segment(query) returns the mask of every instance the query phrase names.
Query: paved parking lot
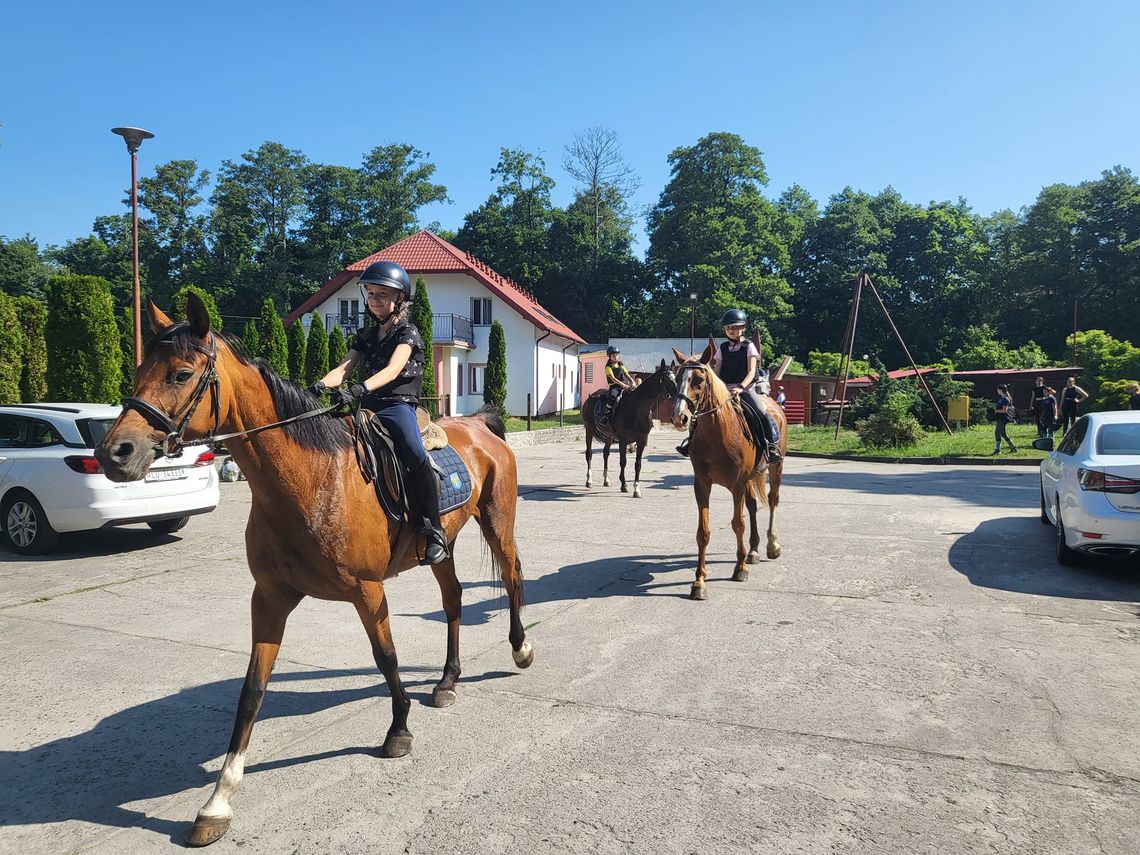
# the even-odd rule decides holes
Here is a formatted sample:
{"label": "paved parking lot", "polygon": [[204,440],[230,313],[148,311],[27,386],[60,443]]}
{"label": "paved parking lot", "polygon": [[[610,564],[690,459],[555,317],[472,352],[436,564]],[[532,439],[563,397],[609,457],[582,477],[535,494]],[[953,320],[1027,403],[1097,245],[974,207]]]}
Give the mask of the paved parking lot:
{"label": "paved parking lot", "polygon": [[[1140,573],[1135,566],[1057,567],[1049,531],[1037,521],[1035,469],[902,466],[789,460],[780,523],[784,558],[754,567],[748,583],[729,582],[734,551],[727,492],[714,490],[709,601],[686,600],[693,574],[695,514],[688,463],[672,452],[673,432],[652,437],[641,501],[602,487],[587,493],[579,444],[520,448],[520,546],[528,581],[525,617],[538,657],[526,673],[512,667],[504,602],[474,526],[462,533],[457,549],[465,603],[459,702],[444,711],[427,706],[445,656],[445,628],[435,581],[427,571],[411,571],[389,586],[401,669],[412,697],[413,754],[395,761],[376,757],[391,709],[355,612],[348,605],[307,601],[294,613],[253,740],[231,832],[212,851],[395,853],[572,852],[1137,853],[1140,846]],[[64,554],[33,561],[0,552],[0,634],[6,689],[0,696],[0,852],[141,853],[179,849],[225,751],[248,654],[248,578],[243,541],[249,487],[223,483],[223,506],[172,537],[131,529],[70,538]]]}

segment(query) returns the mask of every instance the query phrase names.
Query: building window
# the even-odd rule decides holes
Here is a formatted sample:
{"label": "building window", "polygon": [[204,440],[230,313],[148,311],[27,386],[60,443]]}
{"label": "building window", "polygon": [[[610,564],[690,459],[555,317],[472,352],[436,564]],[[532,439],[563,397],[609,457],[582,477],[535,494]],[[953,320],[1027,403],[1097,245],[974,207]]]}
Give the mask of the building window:
{"label": "building window", "polygon": [[475,326],[488,326],[492,323],[491,302],[490,298],[472,298],[472,321]]}
{"label": "building window", "polygon": [[464,396],[464,372],[461,370],[459,370],[456,375],[457,387],[457,396]]}
{"label": "building window", "polygon": [[584,367],[584,381],[588,384],[592,383],[594,379],[594,364],[591,362],[587,362]]}
{"label": "building window", "polygon": [[473,364],[469,366],[470,370],[470,395],[482,394],[484,387],[484,378],[485,364]]}

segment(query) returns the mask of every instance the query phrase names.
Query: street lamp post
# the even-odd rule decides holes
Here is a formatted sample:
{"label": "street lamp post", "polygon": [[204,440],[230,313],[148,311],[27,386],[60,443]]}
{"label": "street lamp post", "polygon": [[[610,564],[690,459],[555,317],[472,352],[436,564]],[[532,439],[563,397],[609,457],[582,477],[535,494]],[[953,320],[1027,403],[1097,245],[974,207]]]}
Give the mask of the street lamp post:
{"label": "street lamp post", "polygon": [[142,142],[155,136],[152,132],[137,127],[115,127],[112,132],[123,137],[131,157],[131,194],[133,233],[133,313],[134,335],[134,360],[136,369],[141,362],[142,349],[141,332],[141,302],[139,268],[138,223],[137,184],[137,153]]}
{"label": "street lamp post", "polygon": [[690,355],[694,354],[695,342],[695,309],[697,304],[698,294],[697,292],[689,292],[690,304],[691,328]]}

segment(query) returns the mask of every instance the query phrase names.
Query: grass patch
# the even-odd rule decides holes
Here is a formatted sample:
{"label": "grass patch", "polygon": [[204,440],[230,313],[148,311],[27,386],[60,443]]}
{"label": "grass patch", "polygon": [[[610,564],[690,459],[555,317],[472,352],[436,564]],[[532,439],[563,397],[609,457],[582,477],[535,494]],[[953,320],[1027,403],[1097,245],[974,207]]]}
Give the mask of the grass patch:
{"label": "grass patch", "polygon": [[[955,431],[953,436],[949,436],[943,431],[931,431],[916,445],[905,448],[865,448],[853,429],[844,428],[836,441],[834,427],[793,427],[788,430],[788,450],[795,451],[859,456],[928,457],[991,457],[994,446],[994,426],[989,423]],[[1036,437],[1036,426],[1030,422],[1007,427],[1008,434],[1018,451],[1010,453],[1005,447],[999,457],[1017,459],[1043,459],[1047,454],[1032,448],[1031,443]],[[1055,434],[1056,442],[1061,437]]]}
{"label": "grass patch", "polygon": [[[556,428],[560,426],[558,414],[554,414],[532,419],[532,429],[537,430],[551,428]],[[577,426],[582,424],[581,415],[579,409],[565,410],[562,416],[562,426]],[[525,431],[527,427],[526,419],[512,416],[507,418],[505,423],[507,432]]]}

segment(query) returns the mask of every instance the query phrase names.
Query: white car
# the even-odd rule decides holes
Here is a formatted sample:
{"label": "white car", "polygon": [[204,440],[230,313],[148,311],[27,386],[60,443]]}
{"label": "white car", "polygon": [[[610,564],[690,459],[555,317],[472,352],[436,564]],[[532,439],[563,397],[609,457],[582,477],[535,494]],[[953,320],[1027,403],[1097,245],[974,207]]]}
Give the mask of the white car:
{"label": "white car", "polygon": [[121,407],[102,404],[48,403],[0,406],[0,533],[12,549],[23,554],[49,551],[56,545],[59,533],[146,522],[156,532],[169,533],[183,528],[191,515],[211,512],[219,502],[219,488],[212,450],[203,445],[187,447],[175,458],[158,457],[143,481],[116,484],[105,477],[92,451],[121,412]]}
{"label": "white car", "polygon": [[1080,418],[1040,466],[1041,522],[1056,527],[1056,557],[1061,564],[1072,564],[1080,553],[1114,557],[1125,557],[1140,553],[1140,411],[1113,411],[1088,414]]}

